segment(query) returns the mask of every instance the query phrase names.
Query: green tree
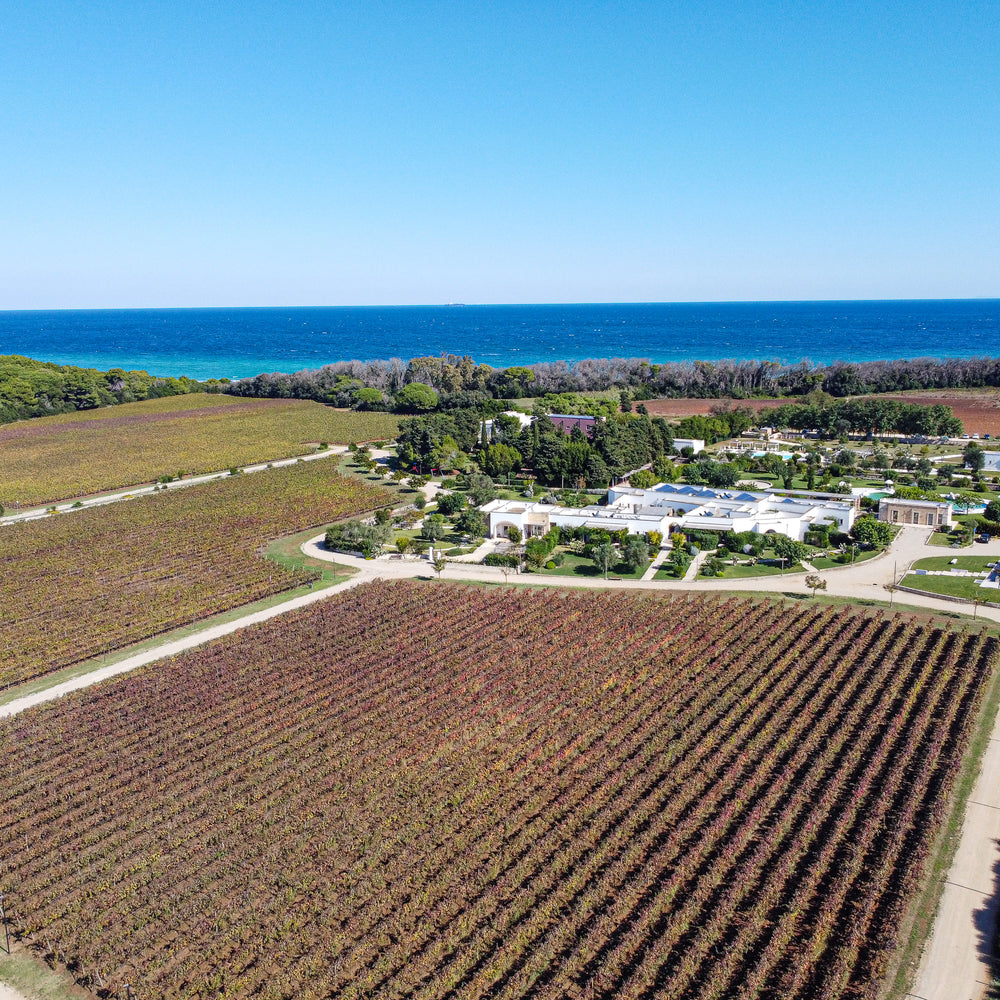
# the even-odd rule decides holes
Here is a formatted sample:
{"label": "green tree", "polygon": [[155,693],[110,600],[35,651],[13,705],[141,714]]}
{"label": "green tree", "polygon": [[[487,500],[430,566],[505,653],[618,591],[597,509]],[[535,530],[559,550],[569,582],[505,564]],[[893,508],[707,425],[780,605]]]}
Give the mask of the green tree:
{"label": "green tree", "polygon": [[805,585],[810,588],[814,597],[817,591],[827,589],[827,585],[826,580],[815,574],[810,574],[805,577]]}
{"label": "green tree", "polygon": [[587,462],[584,477],[586,486],[591,489],[606,489],[610,482],[611,474],[606,464],[600,455],[592,453]]}
{"label": "green tree", "polygon": [[406,413],[418,413],[431,411],[437,407],[439,400],[438,393],[430,386],[420,382],[410,382],[397,393],[395,399],[395,407],[398,411]]}
{"label": "green tree", "polygon": [[674,462],[665,455],[660,455],[652,462],[652,472],[659,482],[671,483],[676,481],[677,477],[677,470]]}
{"label": "green tree", "polygon": [[981,472],[985,465],[986,457],[984,449],[975,442],[971,440],[963,449],[962,455],[964,465],[976,473]]}
{"label": "green tree", "polygon": [[480,510],[473,508],[466,508],[459,515],[456,521],[456,529],[464,535],[474,538],[486,537],[488,529],[486,517]]}
{"label": "green tree", "polygon": [[450,435],[445,435],[440,442],[431,452],[429,458],[432,468],[445,472],[456,470],[463,470],[467,468],[469,463],[468,457],[460,447],[457,441]]}
{"label": "green tree", "polygon": [[551,550],[545,541],[541,538],[533,538],[528,540],[525,546],[525,561],[536,570],[540,570],[544,565]]}
{"label": "green tree", "polygon": [[700,480],[716,488],[729,488],[735,485],[739,477],[739,470],[735,465],[709,460],[704,460],[697,463]]}
{"label": "green tree", "polygon": [[959,508],[966,512],[979,503],[979,499],[975,495],[967,493],[959,493],[957,497],[952,501],[955,507]]}
{"label": "green tree", "polygon": [[381,554],[384,546],[391,535],[391,524],[380,524],[368,525],[356,519],[344,523],[331,526],[326,533],[325,540],[327,548],[332,551],[349,552],[360,551],[365,558],[373,558]]}
{"label": "green tree", "polygon": [[623,556],[625,563],[634,571],[649,562],[649,547],[646,541],[640,536],[631,535],[628,539],[625,545]]}
{"label": "green tree", "polygon": [[790,491],[793,487],[794,476],[797,470],[795,461],[789,460],[782,463],[780,475],[785,489]]}
{"label": "green tree", "polygon": [[647,469],[640,469],[633,473],[629,478],[629,482],[632,487],[642,489],[648,489],[654,487],[659,481],[653,472]]}
{"label": "green tree", "polygon": [[808,547],[802,543],[783,535],[773,536],[772,547],[777,558],[784,558],[789,565],[799,562],[808,557]]}
{"label": "green tree", "polygon": [[441,492],[436,496],[437,510],[441,513],[449,517],[460,513],[467,505],[467,498],[460,493],[447,493]]}
{"label": "green tree", "polygon": [[521,543],[523,535],[520,529],[515,526],[510,526],[507,535],[508,539],[512,544],[517,545]]}
{"label": "green tree", "polygon": [[857,541],[872,548],[879,548],[883,547],[891,542],[893,534],[891,526],[887,523],[877,520],[874,516],[864,515],[857,518],[850,532]]}
{"label": "green tree", "polygon": [[590,547],[589,556],[599,571],[603,572],[605,579],[607,578],[608,571],[614,563],[616,555],[615,549],[612,543],[608,540],[603,540]]}
{"label": "green tree", "polygon": [[439,580],[449,560],[440,552],[435,552],[432,563]]}
{"label": "green tree", "polygon": [[433,513],[424,517],[421,528],[420,533],[422,537],[430,541],[437,541],[444,537],[447,531],[447,522],[443,514]]}
{"label": "green tree", "polygon": [[496,490],[492,478],[486,475],[474,474],[468,477],[467,494],[472,503],[478,507],[486,504],[496,498]]}
{"label": "green tree", "polygon": [[513,471],[520,468],[522,461],[522,455],[516,448],[504,443],[495,443],[483,448],[479,456],[479,460],[483,469],[489,476],[497,478],[507,476]]}
{"label": "green tree", "polygon": [[361,410],[374,410],[382,408],[385,404],[385,400],[382,392],[378,389],[370,387],[362,387],[353,394],[355,408]]}
{"label": "green tree", "polygon": [[685,550],[683,546],[683,542],[679,543],[675,540],[671,551],[668,558],[673,575],[678,578],[683,578],[691,562],[691,558]]}

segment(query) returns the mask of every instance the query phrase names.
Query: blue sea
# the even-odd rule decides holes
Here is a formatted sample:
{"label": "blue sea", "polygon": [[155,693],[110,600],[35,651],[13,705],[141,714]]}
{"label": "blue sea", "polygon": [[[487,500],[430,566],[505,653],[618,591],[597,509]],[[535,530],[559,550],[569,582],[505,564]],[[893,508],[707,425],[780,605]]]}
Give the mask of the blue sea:
{"label": "blue sea", "polygon": [[1000,356],[1000,299],[981,300],[837,301],[798,302],[420,306],[416,307],[341,307],[0,311],[0,354],[17,354],[81,367],[139,369],[158,375],[242,378],[265,372],[291,372],[339,361],[465,355],[495,367],[584,358],[639,357],[653,362],[743,359],[822,363],[924,357]]}

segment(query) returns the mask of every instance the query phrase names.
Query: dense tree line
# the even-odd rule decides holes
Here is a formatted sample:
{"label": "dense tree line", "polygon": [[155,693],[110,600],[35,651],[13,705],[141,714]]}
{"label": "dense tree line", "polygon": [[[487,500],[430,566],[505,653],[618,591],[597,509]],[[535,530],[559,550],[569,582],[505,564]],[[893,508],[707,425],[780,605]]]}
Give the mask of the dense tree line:
{"label": "dense tree line", "polygon": [[228,384],[228,380],[202,383],[188,378],[159,378],[142,371],[125,371],[117,367],[106,372],[40,361],[17,355],[2,355],[0,359],[0,423],[33,417],[83,410],[158,397],[194,392],[218,391]]}
{"label": "dense tree line", "polygon": [[396,444],[401,466],[424,473],[433,470],[449,472],[469,469],[472,458],[490,475],[498,479],[528,468],[543,485],[606,487],[613,476],[621,476],[668,454],[673,446],[672,431],[664,419],[637,414],[618,414],[595,424],[590,438],[577,427],[569,435],[540,412],[524,429],[516,417],[501,415],[491,421],[489,432],[477,411],[457,410],[413,418],[402,423]]}
{"label": "dense tree line", "polygon": [[[1000,386],[1000,358],[924,359],[819,366],[804,362],[788,366],[770,362],[743,361],[651,363],[643,359],[588,359],[573,363],[551,362],[497,369],[454,354],[401,361],[348,361],[290,374],[270,373],[236,381],[163,378],[117,368],[107,372],[42,362],[18,356],[0,356],[0,422],[194,391],[222,391],[241,396],[313,399],[334,406],[415,414],[475,410],[486,416],[502,412],[506,400],[529,397],[541,400],[548,412],[581,412],[607,416],[618,407],[631,408],[632,402],[657,397],[802,397],[819,392],[834,397],[917,389]],[[575,393],[612,390],[620,394],[613,400],[576,397]],[[789,410],[784,426],[798,426],[804,418],[799,411]],[[850,422],[857,412],[841,411],[836,418]],[[913,429],[913,433],[948,433],[937,429]],[[716,433],[694,434],[688,436],[721,439]],[[802,426],[823,426],[817,420]]]}
{"label": "dense tree line", "polygon": [[889,433],[930,436],[952,436],[962,433],[962,424],[949,406],[909,404],[887,398],[833,399],[822,393],[813,393],[805,402],[788,404],[769,411],[760,418],[777,427],[803,430],[816,429],[825,437],[834,437],[851,433],[874,435]]}
{"label": "dense tree line", "polygon": [[834,397],[924,389],[1000,386],[1000,358],[911,359],[819,365],[804,361],[789,366],[769,361],[672,362],[658,365],[643,359],[588,359],[570,363],[559,361],[499,369],[475,362],[470,358],[447,354],[437,357],[362,362],[348,361],[290,374],[263,374],[236,382],[227,391],[238,395],[310,398],[335,405],[420,412],[396,403],[405,386],[416,382],[436,393],[435,408],[448,409],[484,406],[495,400],[569,394],[586,391],[627,390],[634,400],[662,397],[725,397],[744,400],[760,397],[798,397],[819,389]]}

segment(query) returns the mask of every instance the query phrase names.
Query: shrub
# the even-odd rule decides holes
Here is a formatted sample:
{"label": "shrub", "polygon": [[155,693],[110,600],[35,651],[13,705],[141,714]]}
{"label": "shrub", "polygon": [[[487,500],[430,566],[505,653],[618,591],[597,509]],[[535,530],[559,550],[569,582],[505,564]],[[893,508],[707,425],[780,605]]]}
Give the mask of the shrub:
{"label": "shrub", "polygon": [[518,556],[514,554],[502,553],[490,553],[483,558],[483,565],[500,567],[505,566],[514,568],[518,567],[520,561]]}
{"label": "shrub", "polygon": [[804,540],[806,544],[819,548],[826,548],[829,544],[829,538],[828,531],[824,528],[814,528],[805,532]]}
{"label": "shrub", "polygon": [[457,514],[466,506],[467,502],[466,497],[458,493],[444,493],[437,496],[437,509],[443,514],[450,516]]}
{"label": "shrub", "polygon": [[713,557],[705,560],[701,568],[701,575],[708,577],[717,577],[724,575],[724,565],[722,561],[717,558]]}
{"label": "shrub", "polygon": [[708,551],[716,549],[720,542],[720,533],[708,530],[691,529],[687,529],[686,534],[687,541],[695,544],[701,549]]}

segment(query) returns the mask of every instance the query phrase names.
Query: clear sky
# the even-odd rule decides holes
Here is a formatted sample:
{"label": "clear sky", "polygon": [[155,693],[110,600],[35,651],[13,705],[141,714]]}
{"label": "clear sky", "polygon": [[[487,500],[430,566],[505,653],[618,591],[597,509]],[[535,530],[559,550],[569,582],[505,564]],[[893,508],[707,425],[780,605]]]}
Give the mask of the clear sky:
{"label": "clear sky", "polygon": [[293,305],[979,297],[1000,297],[1000,0],[599,2],[379,0],[32,1],[5,3],[0,14],[0,309],[226,305]]}

